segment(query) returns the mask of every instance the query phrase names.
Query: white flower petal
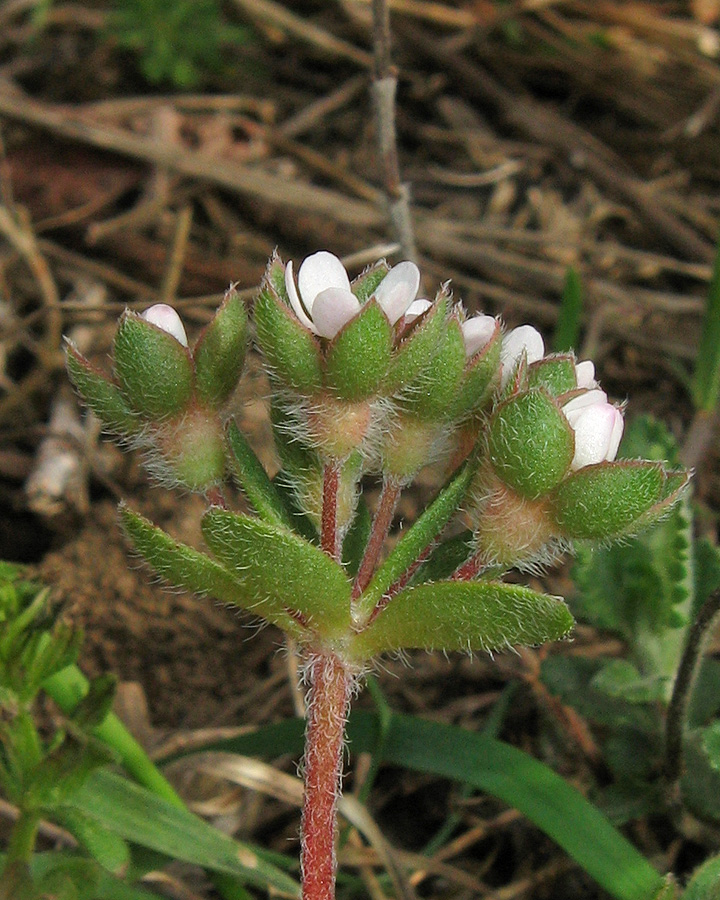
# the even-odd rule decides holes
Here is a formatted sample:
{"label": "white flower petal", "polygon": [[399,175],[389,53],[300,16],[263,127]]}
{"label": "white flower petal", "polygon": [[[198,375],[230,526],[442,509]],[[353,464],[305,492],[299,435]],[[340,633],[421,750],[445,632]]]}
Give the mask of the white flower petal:
{"label": "white flower petal", "polygon": [[426,299],[419,299],[412,302],[405,313],[405,319],[408,324],[413,321],[433,306],[432,302]]}
{"label": "white flower petal", "polygon": [[313,309],[313,318],[317,333],[326,338],[333,338],[341,328],[355,316],[360,311],[360,303],[351,291],[336,287],[330,287],[320,292],[315,298]]}
{"label": "white flower petal", "polygon": [[563,406],[562,411],[573,428],[579,416],[588,408],[593,406],[607,404],[607,396],[604,391],[597,389],[593,389],[585,392],[575,397]]}
{"label": "white flower petal", "polygon": [[503,368],[501,386],[505,386],[513,374],[517,365],[525,354],[528,364],[541,360],[544,355],[544,343],[541,334],[533,327],[529,325],[522,325],[510,331],[503,339],[501,350],[501,361]]}
{"label": "white flower petal", "polygon": [[323,291],[329,288],[340,288],[350,293],[350,281],[342,262],[333,254],[327,251],[320,251],[304,259],[298,272],[298,289],[303,302],[309,316],[315,321],[314,310],[314,303],[317,296]]}
{"label": "white flower petal", "polygon": [[305,311],[296,287],[293,271],[293,264],[291,260],[286,264],[285,275],[285,284],[292,308],[300,322],[312,331],[316,333],[315,327]]}
{"label": "white flower petal", "polygon": [[469,358],[473,356],[481,349],[487,345],[495,333],[496,325],[496,321],[494,317],[487,315],[476,315],[462,323],[461,326],[465,347],[466,357]]}
{"label": "white flower petal", "polygon": [[160,303],[162,304],[156,304],[141,313],[142,318],[166,332],[176,339],[184,347],[188,347],[188,342],[185,330],[182,322],[176,310],[171,305]]}
{"label": "white flower petal", "polygon": [[417,266],[409,261],[404,261],[391,268],[389,272],[378,286],[373,295],[386,314],[391,324],[395,324],[406,312],[417,295],[420,283],[420,272]]}
{"label": "white flower petal", "polygon": [[592,360],[585,360],[575,364],[576,379],[578,388],[594,389],[598,386],[595,377],[595,368]]}
{"label": "white flower petal", "polygon": [[575,434],[575,453],[570,467],[575,470],[585,466],[614,460],[620,441],[624,425],[621,412],[609,403],[599,403],[585,408],[578,416],[572,427]]}

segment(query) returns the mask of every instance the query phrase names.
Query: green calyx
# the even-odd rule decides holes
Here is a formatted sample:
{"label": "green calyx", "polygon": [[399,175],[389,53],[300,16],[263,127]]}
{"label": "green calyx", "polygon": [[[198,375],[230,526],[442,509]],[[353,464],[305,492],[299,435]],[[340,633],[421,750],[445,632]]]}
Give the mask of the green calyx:
{"label": "green calyx", "polygon": [[528,383],[531,388],[544,388],[552,397],[558,397],[576,389],[577,383],[575,368],[575,357],[569,354],[546,357],[528,367]]}
{"label": "green calyx", "polygon": [[322,387],[323,375],[320,349],[314,335],[299,322],[287,304],[278,294],[270,281],[266,280],[255,302],[254,317],[258,342],[265,358],[270,375],[284,386],[304,394],[312,394]]}
{"label": "green calyx", "polygon": [[124,399],[133,410],[148,419],[160,420],[174,416],[182,412],[192,398],[194,386],[194,371],[190,352],[171,335],[133,312],[126,311],[121,318],[115,335],[113,355],[117,380]]}
{"label": "green calyx", "polygon": [[357,315],[341,329],[329,345],[325,362],[325,382],[328,389],[340,399],[354,401],[366,399],[378,391],[388,371],[392,348],[392,328],[385,314],[375,300],[371,299],[365,304]]}
{"label": "green calyx", "polygon": [[140,417],[127,402],[119,387],[84,358],[70,340],[66,340],[66,363],[70,379],[84,401],[97,416],[106,428],[116,434],[129,436],[137,433],[142,424]]}
{"label": "green calyx", "polygon": [[352,282],[351,287],[352,292],[362,304],[367,302],[390,270],[390,268],[384,259],[369,267],[363,272]]}
{"label": "green calyx", "polygon": [[247,312],[244,304],[235,290],[229,290],[213,318],[201,334],[193,350],[197,394],[202,402],[213,408],[220,408],[235,390],[243,369],[247,340]]}
{"label": "green calyx", "polygon": [[441,344],[442,332],[445,327],[448,313],[448,298],[443,296],[438,299],[431,308],[399,336],[387,376],[383,388],[388,395],[400,393],[407,390],[413,391],[422,388],[425,373],[430,369],[437,357]]}
{"label": "green calyx", "polygon": [[568,471],[574,454],[574,437],[568,422],[557,404],[544,388],[539,388],[514,395],[499,405],[491,418],[488,440],[489,457],[496,472],[502,480],[528,499],[535,499],[549,492],[559,484]]}
{"label": "green calyx", "polygon": [[567,477],[555,492],[551,501],[553,514],[560,533],[565,537],[573,539],[608,540],[636,533],[666,512],[669,504],[675,500],[686,479],[681,482],[671,476],[671,485],[666,485],[668,479],[661,464],[642,461],[621,461],[587,466]]}

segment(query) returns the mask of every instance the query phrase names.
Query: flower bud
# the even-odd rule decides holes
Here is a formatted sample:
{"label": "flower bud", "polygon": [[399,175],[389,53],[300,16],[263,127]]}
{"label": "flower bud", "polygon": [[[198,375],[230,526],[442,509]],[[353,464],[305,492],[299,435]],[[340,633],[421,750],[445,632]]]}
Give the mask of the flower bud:
{"label": "flower bud", "polygon": [[152,306],[141,313],[141,317],[174,337],[182,346],[187,347],[188,342],[184,326],[178,314],[175,309],[167,304],[161,303]]}
{"label": "flower bud", "polygon": [[605,461],[611,461],[615,459],[622,436],[624,424],[622,413],[618,408],[607,402],[607,397],[603,391],[594,388],[574,398],[563,406],[563,412],[573,430],[575,438],[575,450],[571,466],[573,470]]}

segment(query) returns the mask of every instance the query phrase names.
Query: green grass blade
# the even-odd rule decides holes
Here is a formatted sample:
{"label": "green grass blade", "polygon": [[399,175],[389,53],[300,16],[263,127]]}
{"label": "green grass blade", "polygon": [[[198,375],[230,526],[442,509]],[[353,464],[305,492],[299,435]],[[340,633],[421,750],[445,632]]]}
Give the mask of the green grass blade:
{"label": "green grass blade", "polygon": [[[392,714],[389,730],[382,736],[383,762],[456,780],[493,795],[517,809],[558,844],[610,894],[619,900],[650,900],[663,888],[664,879],[589,800],[548,767],[523,752],[500,741],[459,728],[426,721],[416,717]],[[304,722],[300,720],[287,720],[249,734],[214,744],[212,748],[268,757],[302,752]],[[377,715],[362,711],[351,713],[348,728],[348,739],[351,753],[372,752],[378,746],[379,726]]]}
{"label": "green grass blade", "polygon": [[83,787],[73,798],[74,805],[125,839],[157,851],[173,858],[202,866],[207,869],[238,877],[249,883],[265,889],[273,887],[289,896],[299,896],[299,886],[292,878],[263,859],[248,846],[235,841],[191,813],[174,806],[123,778],[107,771],[98,771],[91,776]]}
{"label": "green grass blade", "polygon": [[692,388],[693,398],[697,409],[710,413],[717,407],[720,391],[720,244],[715,259],[702,328],[700,343],[695,369]]}
{"label": "green grass blade", "polygon": [[580,276],[571,265],[566,272],[560,310],[553,338],[553,350],[557,352],[568,351],[577,347],[579,339],[583,302],[582,286]]}

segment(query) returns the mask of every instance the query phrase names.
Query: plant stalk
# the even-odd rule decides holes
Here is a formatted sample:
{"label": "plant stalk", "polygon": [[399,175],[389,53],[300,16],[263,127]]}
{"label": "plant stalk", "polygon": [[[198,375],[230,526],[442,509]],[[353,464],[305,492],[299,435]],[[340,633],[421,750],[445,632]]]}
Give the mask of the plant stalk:
{"label": "plant stalk", "polygon": [[308,671],[310,684],[304,765],[304,801],[302,819],[302,900],[334,900],[336,872],[337,806],[340,793],[345,727],[349,706],[352,679],[342,662],[332,653],[318,651],[311,654]]}
{"label": "plant stalk", "polygon": [[383,482],[382,489],[367,545],[352,589],[352,599],[356,600],[362,593],[370,582],[383,546],[391,525],[395,510],[400,497],[402,486],[400,482],[391,477],[386,477]]}
{"label": "plant stalk", "polygon": [[7,849],[6,864],[8,868],[14,863],[20,863],[29,864],[35,847],[40,819],[40,814],[35,811],[20,810],[20,814],[13,827],[10,835]]}
{"label": "plant stalk", "polygon": [[338,461],[334,460],[325,464],[323,479],[323,489],[321,523],[321,548],[334,560],[339,561],[341,552],[337,515],[339,485],[341,465]]}

